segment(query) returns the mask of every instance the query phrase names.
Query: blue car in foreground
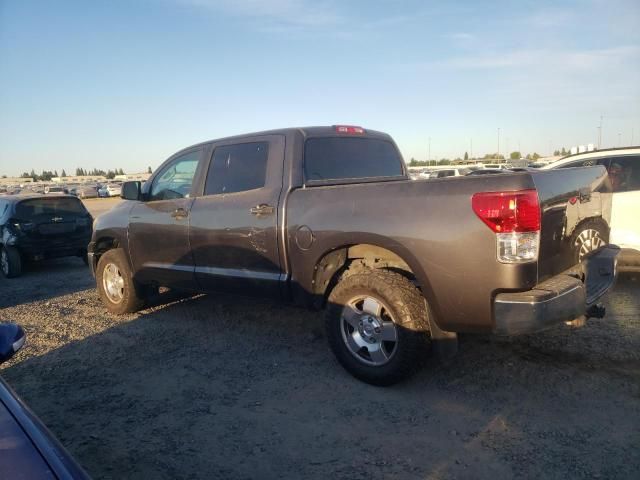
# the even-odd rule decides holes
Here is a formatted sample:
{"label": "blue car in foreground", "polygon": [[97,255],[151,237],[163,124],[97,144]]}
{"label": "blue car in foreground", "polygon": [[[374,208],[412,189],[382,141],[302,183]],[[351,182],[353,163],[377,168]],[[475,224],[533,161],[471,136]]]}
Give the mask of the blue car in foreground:
{"label": "blue car in foreground", "polygon": [[[45,479],[72,480],[89,479],[89,477],[52,434],[6,383],[0,377],[0,479],[13,479],[36,480]],[[8,323],[0,323],[0,364],[12,357],[25,343],[25,333],[19,325]]]}

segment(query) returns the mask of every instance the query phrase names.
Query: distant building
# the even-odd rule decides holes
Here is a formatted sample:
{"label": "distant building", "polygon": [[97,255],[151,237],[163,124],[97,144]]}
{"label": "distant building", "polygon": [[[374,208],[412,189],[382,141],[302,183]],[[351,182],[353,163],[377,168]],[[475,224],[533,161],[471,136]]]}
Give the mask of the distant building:
{"label": "distant building", "polygon": [[23,185],[29,183],[33,183],[33,178],[13,177],[8,177],[4,178],[0,178],[0,185]]}
{"label": "distant building", "polygon": [[570,154],[584,153],[587,152],[595,151],[597,149],[596,148],[594,144],[589,144],[587,145],[581,145],[575,146],[570,148]]}
{"label": "distant building", "polygon": [[149,173],[145,172],[143,173],[137,173],[131,174],[117,175],[113,178],[116,180],[127,181],[138,181],[145,182],[152,175]]}
{"label": "distant building", "polygon": [[106,176],[67,176],[65,177],[54,177],[50,180],[54,183],[66,184],[89,183],[106,182]]}

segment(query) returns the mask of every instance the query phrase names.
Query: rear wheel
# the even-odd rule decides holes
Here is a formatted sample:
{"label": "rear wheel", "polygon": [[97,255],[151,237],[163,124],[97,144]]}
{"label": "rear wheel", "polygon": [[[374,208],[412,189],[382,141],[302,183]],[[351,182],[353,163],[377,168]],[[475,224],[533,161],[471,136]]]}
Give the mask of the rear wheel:
{"label": "rear wheel", "polygon": [[105,306],[111,313],[120,314],[136,312],[144,306],[145,299],[142,293],[142,289],[137,286],[133,280],[130,268],[123,250],[119,248],[108,251],[101,256],[96,271],[97,290],[102,301]]}
{"label": "rear wheel", "polygon": [[577,228],[572,237],[572,243],[574,254],[574,259],[576,263],[581,262],[587,254],[598,249],[599,248],[608,244],[608,237],[606,229],[600,221],[587,221]]}
{"label": "rear wheel", "polygon": [[398,273],[382,270],[368,270],[347,277],[336,286],[330,295],[325,324],[330,346],[340,364],[354,376],[368,383],[384,386],[396,383],[412,374],[425,358],[426,347],[429,343],[428,311],[425,299],[410,281]]}
{"label": "rear wheel", "polygon": [[9,246],[3,246],[0,250],[0,269],[6,278],[13,278],[19,276],[22,271],[22,263],[19,251],[15,247]]}

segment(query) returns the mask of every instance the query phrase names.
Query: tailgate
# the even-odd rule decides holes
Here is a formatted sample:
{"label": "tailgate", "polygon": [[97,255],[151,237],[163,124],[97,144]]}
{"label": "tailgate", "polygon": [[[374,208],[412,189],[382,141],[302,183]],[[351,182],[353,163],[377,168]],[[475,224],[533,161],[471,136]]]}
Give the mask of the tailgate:
{"label": "tailgate", "polygon": [[572,267],[577,261],[575,242],[577,235],[590,225],[603,231],[608,239],[611,211],[611,188],[605,168],[601,166],[570,168],[530,172],[541,202],[541,231],[538,272],[538,281],[541,282]]}

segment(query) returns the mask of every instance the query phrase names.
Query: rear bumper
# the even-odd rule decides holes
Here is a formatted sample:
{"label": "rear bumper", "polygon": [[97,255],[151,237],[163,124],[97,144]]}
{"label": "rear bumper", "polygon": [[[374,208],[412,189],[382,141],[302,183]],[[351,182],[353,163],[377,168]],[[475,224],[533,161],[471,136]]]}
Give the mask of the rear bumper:
{"label": "rear bumper", "polygon": [[540,331],[562,322],[571,321],[588,315],[588,311],[613,284],[617,274],[617,257],[620,251],[618,247],[610,245],[587,257],[583,263],[538,285],[534,289],[523,292],[497,294],[494,301],[494,333],[501,335],[516,335]]}
{"label": "rear bumper", "polygon": [[80,255],[85,251],[90,238],[90,234],[75,236],[60,239],[40,240],[32,240],[24,238],[20,238],[14,244],[24,256],[31,259],[52,258]]}

